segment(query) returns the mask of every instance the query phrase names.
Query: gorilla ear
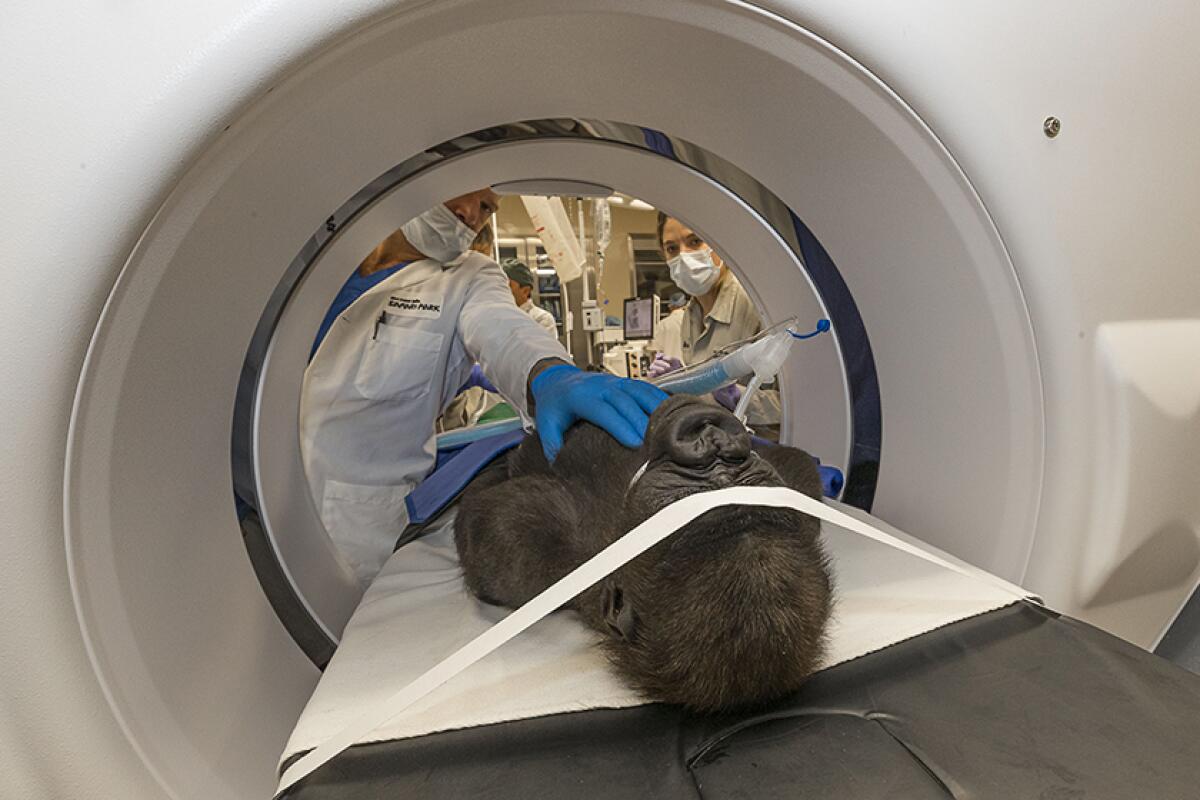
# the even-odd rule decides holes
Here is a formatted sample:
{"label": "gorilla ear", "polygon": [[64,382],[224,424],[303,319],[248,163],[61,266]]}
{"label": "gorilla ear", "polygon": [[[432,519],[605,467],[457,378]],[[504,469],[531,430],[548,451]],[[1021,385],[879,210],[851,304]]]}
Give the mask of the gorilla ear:
{"label": "gorilla ear", "polygon": [[604,615],[607,626],[614,635],[630,641],[634,638],[636,631],[636,617],[631,604],[627,602],[621,589],[610,582],[605,582],[602,591],[602,599]]}

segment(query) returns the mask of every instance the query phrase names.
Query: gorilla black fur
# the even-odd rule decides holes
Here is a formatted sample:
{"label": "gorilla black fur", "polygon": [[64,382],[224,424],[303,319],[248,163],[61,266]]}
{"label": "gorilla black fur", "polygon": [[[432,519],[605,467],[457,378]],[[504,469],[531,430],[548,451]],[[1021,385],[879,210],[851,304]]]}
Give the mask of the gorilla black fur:
{"label": "gorilla black fur", "polygon": [[[820,663],[831,602],[832,582],[816,519],[789,509],[731,505],[708,512],[568,603],[590,626],[605,634],[604,649],[615,669],[649,698],[708,712],[758,705],[795,691]],[[482,601],[517,608],[671,501],[695,492],[735,485],[786,486],[820,499],[820,478],[811,457],[799,448],[752,445],[748,433],[728,411],[693,399],[677,397],[665,402],[652,416],[643,447],[629,450],[589,423],[573,427],[552,468],[546,461],[536,435],[483,472],[465,492],[455,525],[456,542],[467,585]],[[649,467],[630,485],[643,462]]]}

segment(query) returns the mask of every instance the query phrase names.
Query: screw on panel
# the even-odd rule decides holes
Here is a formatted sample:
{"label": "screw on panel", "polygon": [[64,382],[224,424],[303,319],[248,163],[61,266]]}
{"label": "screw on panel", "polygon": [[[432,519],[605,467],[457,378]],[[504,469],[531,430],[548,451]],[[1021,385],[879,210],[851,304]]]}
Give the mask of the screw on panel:
{"label": "screw on panel", "polygon": [[1055,138],[1059,133],[1061,129],[1061,122],[1057,117],[1049,116],[1044,120],[1043,127],[1043,131],[1048,138]]}

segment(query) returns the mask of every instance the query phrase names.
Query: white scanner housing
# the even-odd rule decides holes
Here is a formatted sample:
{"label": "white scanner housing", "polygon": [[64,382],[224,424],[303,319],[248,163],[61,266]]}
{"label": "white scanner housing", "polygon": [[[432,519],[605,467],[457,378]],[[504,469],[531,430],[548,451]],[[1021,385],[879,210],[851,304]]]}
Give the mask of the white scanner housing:
{"label": "white scanner housing", "polygon": [[[212,3],[30,7],[11,15],[0,34],[8,68],[0,73],[6,240],[3,279],[0,481],[6,525],[0,541],[0,638],[4,643],[0,794],[13,797],[242,798],[270,796],[277,757],[319,674],[309,653],[335,641],[359,594],[322,532],[302,477],[296,428],[299,382],[313,330],[351,265],[399,224],[435,203],[485,184],[552,180],[615,188],[684,218],[727,255],[767,321],[828,316],[829,303],[784,224],[794,213],[826,250],[868,337],[881,425],[872,514],[1043,596],[1050,606],[1152,647],[1200,580],[1200,153],[1193,136],[1200,127],[1200,6],[1180,1],[1154,7],[1020,0],[1001,4],[687,0],[252,1]],[[781,374],[786,439],[844,467],[856,458],[855,352],[835,322],[834,334],[794,348]],[[262,514],[262,537],[244,533],[234,508],[235,444]],[[629,137],[643,128],[673,143],[673,157]],[[276,611],[286,603],[311,624],[298,634]]]}

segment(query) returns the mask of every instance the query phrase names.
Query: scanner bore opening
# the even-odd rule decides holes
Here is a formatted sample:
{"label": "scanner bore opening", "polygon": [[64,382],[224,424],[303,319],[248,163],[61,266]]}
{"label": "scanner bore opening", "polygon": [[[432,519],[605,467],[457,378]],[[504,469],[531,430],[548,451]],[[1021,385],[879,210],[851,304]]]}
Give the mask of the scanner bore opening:
{"label": "scanner bore opening", "polygon": [[[849,400],[851,441],[842,501],[869,511],[874,496],[882,439],[879,387],[869,338],[853,297],[829,255],[795,212],[754,178],[722,158],[694,144],[650,128],[608,121],[546,118],[494,126],[451,139],[406,160],[376,178],[335,211],[305,243],[284,274],[262,314],[248,348],[236,394],[231,447],[234,498],[245,544],[256,574],[276,614],[302,650],[320,668],[327,663],[337,645],[337,636],[309,604],[277,542],[287,531],[273,529],[259,496],[260,466],[255,459],[264,372],[275,335],[288,304],[324,251],[376,202],[411,179],[465,154],[516,142],[562,139],[601,142],[636,149],[671,161],[712,181],[749,208],[758,223],[773,232],[802,266],[836,334]],[[686,209],[663,208],[668,214],[687,221]]]}

